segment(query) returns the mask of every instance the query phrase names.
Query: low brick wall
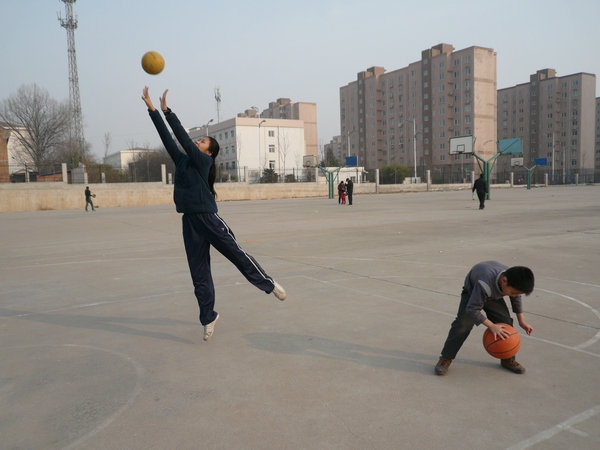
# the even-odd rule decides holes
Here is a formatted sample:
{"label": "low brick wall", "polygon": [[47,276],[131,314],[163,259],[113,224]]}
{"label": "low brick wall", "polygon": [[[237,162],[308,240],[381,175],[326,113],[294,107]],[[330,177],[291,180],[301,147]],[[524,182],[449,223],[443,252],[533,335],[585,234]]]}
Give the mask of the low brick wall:
{"label": "low brick wall", "polygon": [[[51,210],[85,209],[84,185],[78,184],[48,183],[19,183],[17,184],[0,184],[0,212],[13,212]],[[100,208],[173,204],[173,186],[159,183],[150,183],[89,184],[91,191],[98,196],[92,201]],[[236,183],[219,183],[215,185],[219,201],[280,199],[287,198],[328,197],[328,187],[326,183],[307,183],[254,184]],[[354,195],[378,194],[408,192],[420,192],[444,190],[471,190],[471,184],[430,185],[429,189],[426,183],[414,184],[377,185],[372,183],[354,183]],[[492,185],[492,189],[511,188],[509,184]],[[337,199],[337,188],[334,195]]]}

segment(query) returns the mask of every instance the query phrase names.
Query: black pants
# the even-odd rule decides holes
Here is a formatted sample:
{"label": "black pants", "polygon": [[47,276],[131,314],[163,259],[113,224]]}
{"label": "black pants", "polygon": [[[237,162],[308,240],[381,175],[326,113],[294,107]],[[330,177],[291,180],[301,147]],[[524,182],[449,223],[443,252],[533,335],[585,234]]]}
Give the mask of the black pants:
{"label": "black pants", "polygon": [[[474,325],[474,320],[466,311],[467,304],[470,297],[470,293],[463,290],[461,296],[461,300],[458,311],[457,316],[453,322],[441,354],[443,356],[450,359],[455,359],[458,352],[470,333]],[[498,300],[489,300],[484,303],[483,309],[488,319],[494,323],[504,323],[512,326],[513,322],[504,299]]]}
{"label": "black pants", "polygon": [[191,275],[200,311],[200,321],[203,326],[215,320],[217,314],[214,310],[215,294],[210,263],[210,249],[211,245],[236,266],[250,283],[267,293],[271,293],[274,288],[273,279],[267,275],[254,258],[243,251],[236,241],[234,235],[225,222],[215,213],[208,213],[204,214],[184,214],[182,218],[184,243]]}
{"label": "black pants", "polygon": [[347,193],[348,199],[348,204],[351,205],[352,205],[352,191],[348,191],[348,195]]}
{"label": "black pants", "polygon": [[480,209],[484,209],[485,207],[485,201],[486,193],[477,191],[477,195],[480,203],[479,208]]}

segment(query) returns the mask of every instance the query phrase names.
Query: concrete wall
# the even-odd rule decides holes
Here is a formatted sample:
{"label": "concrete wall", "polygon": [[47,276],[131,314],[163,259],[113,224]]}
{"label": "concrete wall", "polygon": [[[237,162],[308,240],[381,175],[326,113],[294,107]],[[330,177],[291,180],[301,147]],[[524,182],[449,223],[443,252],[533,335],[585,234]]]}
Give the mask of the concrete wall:
{"label": "concrete wall", "polygon": [[[20,183],[18,184],[0,184],[0,212],[13,212],[51,210],[85,209],[84,185],[77,185],[58,183]],[[160,183],[151,183],[90,184],[90,190],[98,196],[92,201],[99,208],[158,205],[172,205],[173,186]],[[328,186],[324,183],[249,184],[241,183],[220,183],[215,185],[219,201],[246,200],[261,200],[287,198],[328,197]],[[354,183],[354,195],[362,195],[407,192],[420,192],[446,190],[471,190],[471,184],[432,185],[428,187],[426,183],[415,184],[377,185],[373,183]],[[509,184],[492,185],[492,190],[502,188],[511,188]]]}

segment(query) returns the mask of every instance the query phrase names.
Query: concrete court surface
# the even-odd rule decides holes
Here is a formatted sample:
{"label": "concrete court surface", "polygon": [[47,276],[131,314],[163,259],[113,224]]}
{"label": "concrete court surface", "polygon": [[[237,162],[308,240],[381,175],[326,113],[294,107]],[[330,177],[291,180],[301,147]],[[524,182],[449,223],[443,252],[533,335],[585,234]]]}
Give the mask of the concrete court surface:
{"label": "concrete court surface", "polygon": [[[600,186],[494,189],[482,212],[468,191],[355,196],[353,206],[338,206],[337,199],[318,198],[219,203],[220,213],[237,235],[238,241],[289,293],[284,303],[255,289],[218,252],[211,252],[219,318],[213,338],[204,343],[181,237],[181,219],[172,206],[101,209],[87,213],[81,210],[1,214],[0,219],[0,448],[9,449],[600,449]],[[532,337],[523,336],[518,359],[527,369],[526,375],[511,374],[485,352],[480,341],[485,327],[475,328],[445,377],[436,376],[433,370],[457,308],[463,279],[473,264],[488,259],[533,268],[537,287],[524,301],[526,319],[535,329]]]}

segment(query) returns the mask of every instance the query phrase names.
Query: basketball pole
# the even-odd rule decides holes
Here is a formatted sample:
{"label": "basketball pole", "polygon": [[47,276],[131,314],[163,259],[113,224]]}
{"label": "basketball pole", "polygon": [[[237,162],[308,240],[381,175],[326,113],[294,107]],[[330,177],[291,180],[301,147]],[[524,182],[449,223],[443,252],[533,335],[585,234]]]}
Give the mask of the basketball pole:
{"label": "basketball pole", "polygon": [[[488,188],[488,192],[485,199],[490,200],[490,179],[492,171],[497,159],[501,155],[506,154],[510,154],[512,153],[507,151],[517,142],[516,140],[500,152],[498,152],[487,161],[480,157],[473,151],[473,156],[479,161],[483,162],[483,172],[485,181]],[[497,149],[499,148],[500,141],[496,141]]]}
{"label": "basketball pole", "polygon": [[331,171],[326,168],[322,166],[318,166],[318,168],[322,171],[325,176],[326,180],[328,183],[328,191],[329,197],[327,198],[334,198],[334,187],[335,181],[338,175],[338,174],[342,167],[339,167]]}
{"label": "basketball pole", "polygon": [[533,167],[529,168],[525,166],[523,166],[527,171],[527,188],[528,190],[531,189],[531,183],[533,170],[538,166],[534,165]]}

